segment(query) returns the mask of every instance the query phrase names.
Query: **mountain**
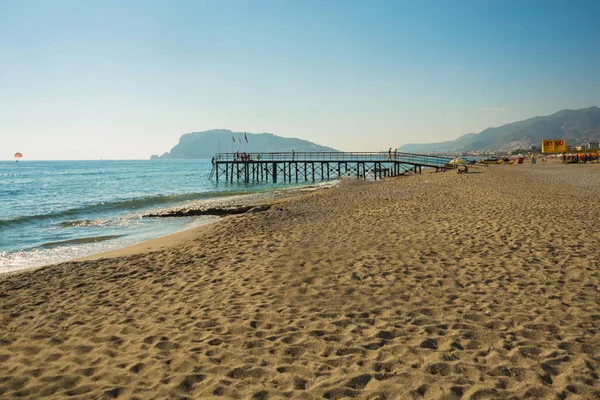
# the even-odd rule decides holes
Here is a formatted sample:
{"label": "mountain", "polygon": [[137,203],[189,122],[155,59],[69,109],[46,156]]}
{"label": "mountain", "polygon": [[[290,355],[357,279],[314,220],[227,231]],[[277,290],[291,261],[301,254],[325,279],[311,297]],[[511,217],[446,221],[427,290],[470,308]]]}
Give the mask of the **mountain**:
{"label": "mountain", "polygon": [[509,151],[519,149],[528,149],[532,146],[540,146],[543,139],[566,139],[567,145],[577,145],[593,141],[600,141],[600,108],[595,106],[589,108],[577,110],[563,110],[547,116],[542,116],[507,124],[499,127],[486,129],[477,134],[472,133],[464,135],[452,141],[424,144],[407,144],[402,146],[397,150],[405,152],[427,153],[432,152],[459,152],[482,151]]}
{"label": "mountain", "polygon": [[[155,159],[209,159],[219,152],[219,147],[221,152],[232,152],[232,144],[233,146],[233,151],[244,151],[249,153],[268,152],[287,152],[293,150],[296,152],[316,152],[321,151],[334,152],[339,151],[332,148],[316,144],[305,140],[294,138],[286,138],[275,135],[271,133],[262,133],[258,134],[246,133],[248,140],[248,144],[245,141],[243,132],[233,132],[229,130],[216,129],[207,131],[188,133],[181,136],[178,144],[172,148],[170,152],[165,153],[159,157],[154,155],[150,158]],[[236,139],[234,144],[232,137]]]}

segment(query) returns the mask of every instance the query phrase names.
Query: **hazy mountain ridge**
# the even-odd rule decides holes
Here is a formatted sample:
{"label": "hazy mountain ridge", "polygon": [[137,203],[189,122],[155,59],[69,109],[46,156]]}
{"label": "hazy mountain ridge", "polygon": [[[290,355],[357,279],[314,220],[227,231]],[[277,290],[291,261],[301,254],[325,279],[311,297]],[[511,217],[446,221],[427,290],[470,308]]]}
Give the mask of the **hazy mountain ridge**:
{"label": "hazy mountain ridge", "polygon": [[492,128],[488,128],[477,134],[466,134],[454,140],[436,143],[422,144],[407,144],[400,147],[398,151],[413,152],[461,152],[494,150],[509,151],[519,149],[527,149],[534,145],[540,146],[543,139],[552,139],[565,138],[568,145],[577,145],[590,141],[598,141],[600,137],[600,108],[595,106],[578,110],[563,110],[547,116],[540,116],[521,121],[515,122]]}
{"label": "hazy mountain ridge", "polygon": [[[337,152],[338,150],[329,147],[316,144],[306,140],[295,138],[287,138],[278,136],[271,133],[246,133],[249,142],[245,143],[244,132],[232,132],[231,130],[217,129],[208,131],[188,133],[181,136],[178,144],[173,147],[170,152],[166,152],[159,157],[154,155],[150,158],[173,159],[209,159],[219,152],[245,151],[249,153],[266,152],[285,152],[293,150],[296,152],[313,152],[322,151]],[[231,139],[234,138],[235,142]]]}

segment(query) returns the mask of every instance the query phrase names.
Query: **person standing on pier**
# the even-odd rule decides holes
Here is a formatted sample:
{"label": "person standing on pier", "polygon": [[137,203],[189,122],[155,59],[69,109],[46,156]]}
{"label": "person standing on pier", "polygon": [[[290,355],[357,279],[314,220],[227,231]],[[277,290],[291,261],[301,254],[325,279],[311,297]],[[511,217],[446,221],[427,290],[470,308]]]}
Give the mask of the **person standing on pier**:
{"label": "person standing on pier", "polygon": [[390,147],[388,151],[388,160],[391,160],[392,152],[392,148]]}
{"label": "person standing on pier", "polygon": [[394,150],[394,160],[398,159],[397,158],[398,152],[397,148],[395,149]]}
{"label": "person standing on pier", "polygon": [[295,152],[292,148],[291,153],[292,157],[292,161],[294,161],[295,156]]}

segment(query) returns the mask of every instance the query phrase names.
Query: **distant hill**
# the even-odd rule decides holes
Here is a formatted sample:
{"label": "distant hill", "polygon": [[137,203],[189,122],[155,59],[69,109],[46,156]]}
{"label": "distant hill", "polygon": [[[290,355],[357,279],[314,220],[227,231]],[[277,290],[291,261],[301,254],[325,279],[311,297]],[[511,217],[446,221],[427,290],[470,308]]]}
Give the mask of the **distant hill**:
{"label": "distant hill", "polygon": [[[339,151],[332,148],[316,144],[305,140],[294,138],[286,138],[275,135],[271,133],[262,133],[258,134],[250,133],[246,133],[248,139],[248,143],[245,142],[243,132],[235,132],[220,129],[222,130],[212,130],[201,132],[188,133],[181,136],[178,144],[172,148],[170,152],[166,152],[159,157],[154,155],[150,158],[155,159],[209,159],[219,151],[219,145],[221,152],[232,152],[232,144],[234,150],[245,151],[249,153],[266,152],[285,152],[293,150],[296,152],[308,152],[327,151],[332,152]],[[231,137],[236,138],[234,144]]]}
{"label": "distant hill", "polygon": [[519,149],[528,149],[533,145],[540,146],[543,139],[555,139],[562,138],[566,139],[568,145],[576,145],[600,139],[600,108],[595,106],[589,108],[577,110],[563,110],[548,116],[542,116],[508,124],[494,128],[489,128],[477,134],[472,133],[464,135],[455,140],[437,143],[421,144],[407,144],[402,146],[397,150],[405,152],[461,152],[494,150],[509,151]]}

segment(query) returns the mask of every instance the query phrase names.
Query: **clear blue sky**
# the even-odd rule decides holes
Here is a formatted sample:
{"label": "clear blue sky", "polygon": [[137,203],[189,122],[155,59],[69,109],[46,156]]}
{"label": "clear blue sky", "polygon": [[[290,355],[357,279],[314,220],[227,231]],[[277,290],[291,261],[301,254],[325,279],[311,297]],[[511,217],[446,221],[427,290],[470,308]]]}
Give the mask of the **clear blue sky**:
{"label": "clear blue sky", "polygon": [[228,0],[198,1],[104,0],[98,1],[0,0],[0,159],[11,159],[15,151],[22,151],[28,159],[135,159],[170,150],[183,133],[220,128],[301,138],[348,151],[380,150],[408,143],[446,140],[509,122],[558,111],[600,105],[600,1],[566,1],[444,0],[436,1]]}

